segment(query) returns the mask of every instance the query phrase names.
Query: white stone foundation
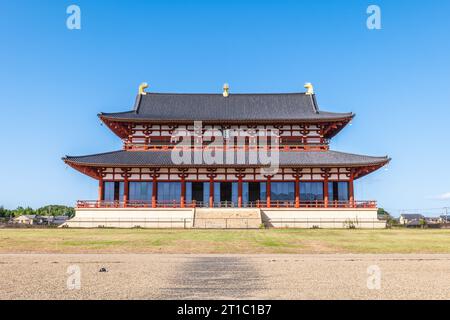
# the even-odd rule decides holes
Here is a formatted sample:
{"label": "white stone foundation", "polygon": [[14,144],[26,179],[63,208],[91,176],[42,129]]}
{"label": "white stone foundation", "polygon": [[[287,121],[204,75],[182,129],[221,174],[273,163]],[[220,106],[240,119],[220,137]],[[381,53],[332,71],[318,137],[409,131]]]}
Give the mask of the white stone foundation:
{"label": "white stone foundation", "polygon": [[302,208],[298,209],[292,208],[266,208],[261,210],[261,215],[264,222],[268,227],[281,228],[366,228],[386,228],[386,221],[378,220],[377,215],[377,208]]}
{"label": "white stone foundation", "polygon": [[65,223],[62,227],[87,228],[175,228],[192,228],[194,213],[194,209],[190,208],[137,208],[77,208],[75,211],[76,213],[74,218]]}
{"label": "white stone foundation", "polygon": [[[225,225],[230,227],[238,225],[248,225],[257,226],[263,224],[270,228],[365,228],[370,229],[386,227],[386,222],[377,218],[377,208],[274,208],[253,209],[251,210],[260,210],[261,223],[252,222],[246,224],[244,216],[240,215],[239,211],[243,212],[249,209],[229,208],[227,214]],[[195,226],[200,229],[202,225],[208,225],[201,223],[195,224],[196,208],[77,208],[75,217],[60,227],[81,228],[181,228],[187,229]],[[219,208],[208,209],[202,208],[202,219],[205,219],[205,210],[211,210],[211,218],[218,219],[223,209]],[[240,220],[238,224],[230,216],[230,211],[235,211]]]}

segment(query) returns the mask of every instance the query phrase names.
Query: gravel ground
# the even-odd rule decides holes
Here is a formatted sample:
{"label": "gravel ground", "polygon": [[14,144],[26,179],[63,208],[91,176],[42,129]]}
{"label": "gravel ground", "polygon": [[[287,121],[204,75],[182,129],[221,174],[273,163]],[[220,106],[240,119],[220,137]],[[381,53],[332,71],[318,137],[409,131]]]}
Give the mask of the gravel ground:
{"label": "gravel ground", "polygon": [[[426,254],[399,255],[395,254],[359,255],[342,254],[322,255],[187,255],[151,254],[2,254],[0,258],[0,265],[2,272],[0,279],[0,299],[450,299],[450,255]],[[78,266],[81,273],[81,288],[69,290],[67,286],[68,266]],[[379,269],[381,276],[380,289],[368,289],[367,282],[369,275],[368,268]],[[103,266],[107,272],[98,272]]]}

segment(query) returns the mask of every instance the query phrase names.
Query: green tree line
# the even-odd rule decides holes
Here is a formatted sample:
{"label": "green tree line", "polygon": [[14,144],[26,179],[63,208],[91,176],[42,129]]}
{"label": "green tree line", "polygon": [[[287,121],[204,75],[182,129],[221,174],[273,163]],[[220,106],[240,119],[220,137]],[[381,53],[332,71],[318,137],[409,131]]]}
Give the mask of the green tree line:
{"label": "green tree line", "polygon": [[17,217],[23,215],[29,215],[52,216],[66,216],[73,217],[75,213],[74,207],[70,207],[61,205],[46,205],[48,206],[41,207],[37,209],[34,209],[30,207],[25,208],[20,206],[17,208],[12,210],[6,209],[2,206],[0,206],[0,217]]}

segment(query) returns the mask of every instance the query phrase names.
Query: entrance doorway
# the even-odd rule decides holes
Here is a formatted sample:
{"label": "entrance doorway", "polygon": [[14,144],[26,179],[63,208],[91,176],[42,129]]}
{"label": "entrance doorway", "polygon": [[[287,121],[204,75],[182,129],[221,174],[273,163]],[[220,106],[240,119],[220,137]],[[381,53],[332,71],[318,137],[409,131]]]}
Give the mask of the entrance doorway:
{"label": "entrance doorway", "polygon": [[204,196],[204,183],[202,182],[192,182],[192,201],[198,203],[202,203],[205,201]]}
{"label": "entrance doorway", "polygon": [[238,202],[238,182],[214,182],[214,202],[216,206],[225,207],[232,207],[237,206]]}
{"label": "entrance doorway", "polygon": [[261,195],[261,187],[259,182],[249,182],[248,185],[248,201],[252,203],[257,202],[255,201],[261,200],[260,193]]}
{"label": "entrance doorway", "polygon": [[232,200],[232,183],[230,182],[223,182],[221,183],[220,184],[220,202],[231,202]]}

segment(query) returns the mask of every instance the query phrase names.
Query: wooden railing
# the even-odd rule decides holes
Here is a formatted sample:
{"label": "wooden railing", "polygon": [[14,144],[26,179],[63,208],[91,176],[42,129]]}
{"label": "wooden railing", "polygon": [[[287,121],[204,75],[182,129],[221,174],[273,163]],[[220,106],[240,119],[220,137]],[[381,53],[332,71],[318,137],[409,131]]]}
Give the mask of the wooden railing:
{"label": "wooden railing", "polygon": [[[193,201],[186,201],[183,205],[179,200],[167,201],[138,200],[118,201],[92,200],[78,200],[76,207],[79,208],[123,208],[127,207],[134,208],[181,208],[210,207],[209,202]],[[376,208],[377,204],[376,201],[329,201],[327,202],[323,200],[305,201],[301,201],[298,203],[288,200],[274,200],[270,201],[270,205],[267,201],[259,201],[247,202],[243,202],[241,207],[246,208]],[[230,201],[223,201],[219,202],[214,202],[212,207],[221,208],[229,208],[238,207],[238,204]]]}

